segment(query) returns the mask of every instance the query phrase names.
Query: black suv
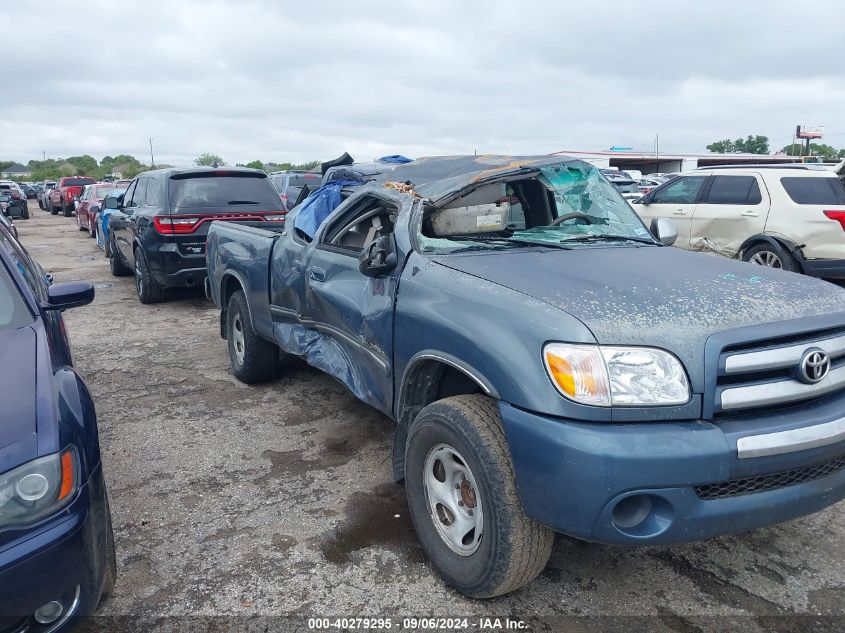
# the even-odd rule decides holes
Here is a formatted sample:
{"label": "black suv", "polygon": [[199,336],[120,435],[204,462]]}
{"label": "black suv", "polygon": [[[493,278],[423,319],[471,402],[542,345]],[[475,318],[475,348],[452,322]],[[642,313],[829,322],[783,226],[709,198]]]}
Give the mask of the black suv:
{"label": "black suv", "polygon": [[145,172],[133,180],[121,200],[110,198],[105,201],[106,207],[115,209],[109,220],[109,247],[111,272],[116,276],[134,274],[138,298],[143,304],[163,301],[166,288],[202,286],[206,277],[205,241],[210,223],[215,220],[284,222],[285,209],[282,201],[265,173],[259,170],[233,167],[210,168],[198,167],[184,169],[174,168]]}

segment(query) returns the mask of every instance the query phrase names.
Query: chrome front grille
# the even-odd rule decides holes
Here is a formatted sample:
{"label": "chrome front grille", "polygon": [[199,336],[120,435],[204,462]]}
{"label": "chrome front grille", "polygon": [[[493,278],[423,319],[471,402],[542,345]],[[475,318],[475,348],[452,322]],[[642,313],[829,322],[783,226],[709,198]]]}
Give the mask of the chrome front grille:
{"label": "chrome front grille", "polygon": [[[723,413],[743,412],[757,408],[769,407],[805,401],[834,393],[845,389],[845,333],[840,330],[817,333],[809,336],[758,342],[754,346],[729,348],[721,353],[715,396],[715,411]],[[824,377],[813,383],[801,368],[805,356],[815,350],[822,352],[829,360],[829,369]]]}

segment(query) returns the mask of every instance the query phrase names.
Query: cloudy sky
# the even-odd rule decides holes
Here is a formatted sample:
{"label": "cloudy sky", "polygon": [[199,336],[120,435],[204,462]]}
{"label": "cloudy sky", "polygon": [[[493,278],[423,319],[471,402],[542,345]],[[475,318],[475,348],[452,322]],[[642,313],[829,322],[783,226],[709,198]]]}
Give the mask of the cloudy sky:
{"label": "cloudy sky", "polygon": [[567,149],[598,150],[615,145],[650,150],[659,132],[661,151],[701,151],[712,140],[752,133],[769,135],[773,148],[788,144],[796,124],[825,125],[827,143],[845,148],[845,62],[841,51],[845,29],[845,1],[831,0],[797,3],[793,0],[667,1],[632,2],[395,0],[391,2],[142,0],[5,2],[3,6],[3,97],[0,103],[0,159],[25,161],[46,156],[132,154],[148,162],[151,136],[157,162],[187,165],[201,152],[219,153],[227,162],[327,160],[347,150],[361,160],[398,152],[410,156],[462,153],[542,153]]}

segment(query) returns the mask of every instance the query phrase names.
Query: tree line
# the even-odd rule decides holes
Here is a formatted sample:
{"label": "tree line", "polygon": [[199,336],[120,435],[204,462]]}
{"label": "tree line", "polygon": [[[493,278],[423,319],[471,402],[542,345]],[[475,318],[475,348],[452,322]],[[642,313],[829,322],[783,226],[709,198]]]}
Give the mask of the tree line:
{"label": "tree line", "polygon": [[[705,149],[715,153],[729,153],[770,154],[769,137],[761,135],[749,135],[744,139],[740,138],[735,140],[725,139],[708,144]],[[818,143],[810,143],[810,155],[832,160],[845,158],[845,149],[837,149],[830,145]],[[783,153],[790,156],[797,156],[806,155],[806,149],[801,141],[797,141],[793,144],[787,145],[779,150]]]}
{"label": "tree line", "polygon": [[[133,178],[138,174],[153,168],[130,155],[105,156],[99,161],[90,154],[64,158],[48,158],[44,160],[31,160],[25,165],[31,173],[29,176],[17,179],[35,182],[47,180],[55,180],[67,176],[90,176],[99,180],[112,173],[120,173],[122,178]],[[267,171],[312,170],[321,163],[317,160],[299,164],[267,162],[256,160],[238,166],[243,166]],[[221,156],[210,153],[203,153],[193,161],[197,166],[208,166],[215,165],[222,166],[226,164]],[[13,161],[0,161],[0,172],[17,163]],[[164,167],[170,165],[157,165],[154,167]]]}

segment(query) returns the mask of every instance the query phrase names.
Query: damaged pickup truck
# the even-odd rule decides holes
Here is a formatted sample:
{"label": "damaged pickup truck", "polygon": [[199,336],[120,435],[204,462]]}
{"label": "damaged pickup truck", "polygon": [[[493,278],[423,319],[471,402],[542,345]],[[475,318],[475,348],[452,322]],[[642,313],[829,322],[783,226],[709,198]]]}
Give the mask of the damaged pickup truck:
{"label": "damaged pickup truck", "polygon": [[396,421],[393,476],[405,484],[414,528],[435,569],[457,590],[475,597],[499,596],[527,584],[545,567],[556,531],[588,541],[628,545],[663,545],[751,529],[815,512],[845,498],[845,290],[817,279],[667,247],[674,239],[671,223],[661,218],[649,230],[595,167],[570,158],[469,156],[420,159],[397,167],[380,181],[342,191],[340,204],[311,232],[307,201],[288,213],[286,228],[270,230],[228,222],[212,224],[207,243],[208,292],[219,309],[234,376],[248,383],[274,378],[281,353],[298,356],[345,384],[353,394]]}

